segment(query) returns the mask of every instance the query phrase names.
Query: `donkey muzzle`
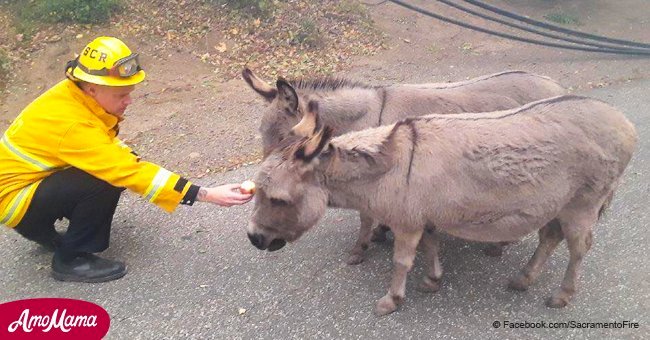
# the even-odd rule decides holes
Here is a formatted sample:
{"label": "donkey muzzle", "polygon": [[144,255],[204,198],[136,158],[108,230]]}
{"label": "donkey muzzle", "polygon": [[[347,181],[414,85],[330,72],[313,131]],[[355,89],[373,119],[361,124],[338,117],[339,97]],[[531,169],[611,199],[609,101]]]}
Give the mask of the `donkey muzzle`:
{"label": "donkey muzzle", "polygon": [[281,239],[273,239],[271,243],[270,243],[268,247],[268,251],[274,251],[278,250],[282,248],[286,245],[287,242],[285,240]]}
{"label": "donkey muzzle", "polygon": [[266,248],[264,235],[260,234],[255,234],[247,233],[247,235],[252,245],[261,250],[265,250]]}
{"label": "donkey muzzle", "polygon": [[282,239],[274,239],[267,245],[266,239],[264,235],[255,233],[256,234],[247,233],[249,239],[252,244],[257,248],[261,250],[275,251],[280,249],[284,247],[287,242]]}

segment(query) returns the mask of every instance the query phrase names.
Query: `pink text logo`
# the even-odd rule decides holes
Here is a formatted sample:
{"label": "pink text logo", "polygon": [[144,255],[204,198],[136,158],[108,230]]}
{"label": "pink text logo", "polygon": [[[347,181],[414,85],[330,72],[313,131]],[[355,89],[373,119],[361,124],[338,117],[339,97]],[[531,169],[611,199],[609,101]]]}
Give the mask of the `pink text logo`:
{"label": "pink text logo", "polygon": [[9,302],[0,305],[0,338],[5,339],[101,339],[108,331],[110,324],[110,318],[107,312],[101,307],[93,303],[81,300],[58,298],[36,298]]}

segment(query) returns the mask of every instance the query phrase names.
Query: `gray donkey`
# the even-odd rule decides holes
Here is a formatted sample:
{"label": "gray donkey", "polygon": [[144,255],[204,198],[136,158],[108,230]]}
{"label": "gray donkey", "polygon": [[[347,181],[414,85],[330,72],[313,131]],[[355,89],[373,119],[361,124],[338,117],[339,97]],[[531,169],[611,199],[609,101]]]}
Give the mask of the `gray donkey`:
{"label": "gray donkey", "polygon": [[286,139],[268,155],[255,179],[258,187],[252,218],[246,230],[251,243],[259,249],[276,250],[297,239],[316,224],[324,214],[329,200],[333,199],[343,206],[355,209],[389,226],[394,234],[393,275],[388,293],[376,302],[376,314],[383,315],[393,312],[404,299],[406,277],[413,264],[417,246],[422,238],[425,256],[430,262],[422,286],[436,285],[442,271],[437,260],[436,231],[472,241],[497,242],[518,240],[537,230],[540,244],[522,272],[509,283],[511,288],[525,290],[538,276],[544,263],[561,241],[566,238],[569,251],[569,263],[560,287],[545,303],[550,307],[565,307],[574,293],[582,260],[592,244],[592,229],[614,192],[633,153],[637,139],[635,128],[622,113],[602,101],[576,96],[561,96],[531,103],[515,109],[484,113],[443,115],[430,115],[403,120],[395,124],[351,133],[331,139],[332,129],[318,122],[318,102],[312,101],[302,121],[294,129],[295,135]]}
{"label": "gray donkey", "polygon": [[[386,86],[372,86],[343,79],[326,78],[309,80],[300,80],[289,82],[279,78],[274,88],[261,80],[250,69],[243,69],[242,78],[269,103],[261,117],[260,132],[262,136],[264,156],[268,155],[272,148],[288,135],[292,127],[299,122],[309,100],[318,100],[320,107],[320,117],[325,125],[331,126],[336,135],[392,123],[410,116],[431,113],[447,114],[452,113],[491,111],[513,108],[533,101],[567,93],[565,89],[549,78],[520,71],[510,71],[484,76],[461,82],[451,83],[401,84]],[[371,217],[360,214],[361,225],[358,238],[346,263],[355,264],[363,262],[363,253],[372,239],[378,241],[385,239],[386,226],[376,228],[373,236],[372,231],[376,223]],[[493,256],[502,255],[501,245],[495,244],[486,249],[487,254]]]}

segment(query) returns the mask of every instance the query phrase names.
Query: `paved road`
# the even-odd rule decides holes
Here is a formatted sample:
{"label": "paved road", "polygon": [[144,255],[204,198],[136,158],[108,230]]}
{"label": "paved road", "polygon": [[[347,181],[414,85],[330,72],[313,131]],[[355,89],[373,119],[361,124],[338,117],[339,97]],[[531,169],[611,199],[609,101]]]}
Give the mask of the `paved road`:
{"label": "paved road", "polygon": [[[491,258],[481,255],[482,245],[450,239],[445,242],[442,257],[445,274],[442,289],[433,295],[416,292],[414,288],[422,272],[421,260],[407,280],[407,300],[398,312],[382,318],[375,317],[372,312],[375,300],[384,295],[389,283],[392,254],[390,244],[372,245],[365,262],[357,266],[346,266],[344,259],[356,236],[357,225],[356,214],[346,211],[331,210],[318,226],[297,243],[275,253],[261,252],[250,245],[243,230],[252,205],[227,209],[215,209],[208,206],[182,207],[171,216],[131,195],[124,197],[117,212],[111,246],[104,256],[127,260],[130,273],[118,281],[102,284],[65,284],[54,281],[49,275],[50,256],[5,228],[0,231],[0,302],[37,297],[67,297],[91,301],[104,307],[113,318],[108,339],[177,339],[184,338],[243,339],[260,338],[411,339],[434,338],[456,339],[575,338],[650,338],[650,290],[648,226],[650,222],[650,129],[649,80],[585,93],[605,100],[624,110],[636,125],[640,136],[640,146],[610,209],[595,231],[595,244],[585,261],[580,290],[571,306],[562,310],[547,309],[542,302],[559,284],[567,262],[566,246],[559,247],[538,282],[527,293],[514,293],[505,289],[506,280],[523,265],[535,248],[536,237],[530,237],[510,247],[502,258]],[[493,329],[493,321],[517,322],[595,322],[627,320],[640,323],[640,329]],[[257,167],[253,166],[203,180],[202,184],[237,181],[252,177]]]}

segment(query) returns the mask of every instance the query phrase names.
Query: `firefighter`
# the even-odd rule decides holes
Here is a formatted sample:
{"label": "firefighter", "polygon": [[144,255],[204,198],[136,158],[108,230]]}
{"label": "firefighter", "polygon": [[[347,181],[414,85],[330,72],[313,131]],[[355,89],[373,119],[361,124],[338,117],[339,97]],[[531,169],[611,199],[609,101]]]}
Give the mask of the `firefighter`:
{"label": "firefighter", "polygon": [[[28,105],[11,124],[0,141],[0,223],[14,229],[21,235],[54,252],[51,266],[54,279],[62,281],[91,282],[103,282],[118,279],[127,273],[126,263],[103,258],[93,254],[107,250],[113,216],[122,191],[128,188],[168,212],[173,212],[179,204],[192,205],[197,201],[208,202],[223,206],[241,205],[250,201],[253,195],[239,193],[239,184],[229,184],[213,187],[201,187],[158,165],[140,159],[136,153],[118,138],[119,123],[132,100],[130,95],[136,85],[145,79],[145,73],[140,66],[137,53],[133,53],[122,40],[112,37],[100,37],[87,44],[76,59],[66,63],[66,78],[48,90]],[[54,221],[65,217],[69,222],[66,232],[61,234],[55,230]]]}

